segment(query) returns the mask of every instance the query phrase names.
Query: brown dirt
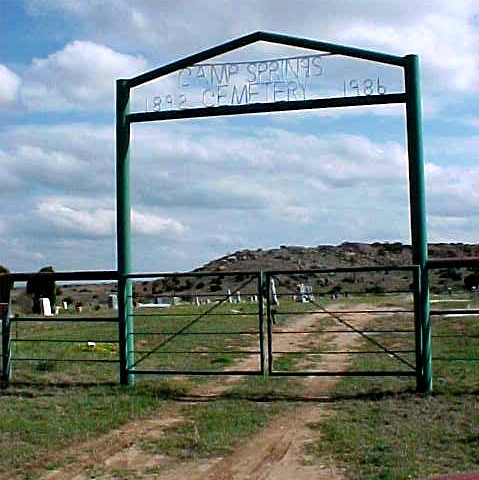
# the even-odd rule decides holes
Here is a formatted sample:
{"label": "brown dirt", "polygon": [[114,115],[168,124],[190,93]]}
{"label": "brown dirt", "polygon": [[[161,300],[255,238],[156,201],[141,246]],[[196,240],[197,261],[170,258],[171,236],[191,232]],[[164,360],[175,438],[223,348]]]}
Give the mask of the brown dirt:
{"label": "brown dirt", "polygon": [[455,474],[442,476],[437,476],[431,477],[427,479],[422,479],[425,480],[479,480],[479,471],[475,471],[477,472],[472,472]]}
{"label": "brown dirt", "polygon": [[[343,473],[335,466],[333,458],[313,459],[306,454],[306,448],[309,443],[318,441],[318,434],[309,427],[323,421],[331,412],[324,403],[312,402],[302,402],[295,404],[233,453],[224,457],[201,459],[179,463],[177,459],[156,453],[147,453],[137,445],[140,440],[159,438],[170,425],[182,421],[180,404],[174,404],[162,409],[158,415],[147,420],[135,421],[98,438],[71,447],[65,451],[48,457],[40,464],[36,464],[36,471],[40,480],[85,480],[89,479],[106,480],[138,479],[145,480],[306,480],[343,480]],[[338,379],[334,377],[308,377],[303,380],[304,388],[300,394],[313,399],[325,396]],[[193,398],[219,396],[241,378],[227,377],[219,380],[215,379],[194,388],[191,392]],[[296,350],[307,343],[311,347],[311,336],[279,335],[274,344],[276,350],[289,351]],[[358,335],[329,334],[328,338],[321,336],[321,342],[328,341],[331,349],[346,350],[362,339]],[[325,355],[314,368],[336,371],[346,369],[349,360],[347,355]],[[288,329],[307,330],[320,322],[322,315],[305,315],[288,322]],[[233,368],[247,369],[255,366],[256,358],[246,358]],[[45,473],[45,467],[53,462],[66,463],[64,467]],[[368,323],[367,315],[360,315],[352,321],[358,327]],[[0,475],[0,480],[20,477]]]}

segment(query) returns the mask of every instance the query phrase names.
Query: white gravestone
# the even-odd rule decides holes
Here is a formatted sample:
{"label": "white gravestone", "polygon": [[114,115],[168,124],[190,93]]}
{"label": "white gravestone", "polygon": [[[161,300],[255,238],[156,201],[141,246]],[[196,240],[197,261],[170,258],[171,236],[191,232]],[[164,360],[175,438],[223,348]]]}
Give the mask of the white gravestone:
{"label": "white gravestone", "polygon": [[279,301],[277,296],[275,283],[274,279],[271,279],[270,285],[271,289],[271,294],[274,306],[275,305],[279,305]]}
{"label": "white gravestone", "polygon": [[118,310],[118,298],[117,294],[110,294],[108,300],[109,308],[111,309]]}
{"label": "white gravestone", "polygon": [[41,312],[44,317],[48,317],[53,316],[51,307],[50,300],[49,298],[42,298],[44,297],[40,298],[40,302]]}

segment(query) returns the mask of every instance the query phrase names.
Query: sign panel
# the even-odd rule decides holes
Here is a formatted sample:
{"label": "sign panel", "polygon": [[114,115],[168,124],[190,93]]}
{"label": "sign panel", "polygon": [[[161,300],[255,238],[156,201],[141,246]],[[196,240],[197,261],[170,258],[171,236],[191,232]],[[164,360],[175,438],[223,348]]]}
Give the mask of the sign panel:
{"label": "sign panel", "polygon": [[199,63],[179,70],[173,74],[164,77],[154,84],[147,85],[133,96],[132,111],[152,111],[156,112],[194,108],[242,105],[258,103],[288,102],[320,98],[383,95],[389,93],[402,93],[404,89],[401,77],[401,70],[394,67],[354,60],[330,54],[319,53],[307,55],[287,56],[258,60]]}

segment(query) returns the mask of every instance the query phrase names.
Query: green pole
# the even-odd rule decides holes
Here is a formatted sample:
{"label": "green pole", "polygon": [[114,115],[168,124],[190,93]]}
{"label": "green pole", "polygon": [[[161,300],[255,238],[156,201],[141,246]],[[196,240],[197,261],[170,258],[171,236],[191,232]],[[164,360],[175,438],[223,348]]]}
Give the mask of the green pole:
{"label": "green pole", "polygon": [[258,296],[258,312],[259,326],[258,324],[259,332],[260,354],[260,363],[261,373],[266,376],[265,364],[264,331],[264,307],[263,303],[264,287],[264,275],[261,269],[258,275],[258,286],[257,290]]}
{"label": "green pole", "polygon": [[421,391],[423,366],[422,354],[423,350],[422,339],[422,328],[420,302],[421,280],[421,270],[417,265],[413,271],[414,318],[415,340],[415,355],[416,377],[417,391]]}
{"label": "green pole", "polygon": [[11,353],[10,330],[10,297],[12,286],[13,286],[8,274],[0,275],[0,311],[2,334],[2,372],[1,381],[6,386],[11,378]]}
{"label": "green pole", "polygon": [[409,164],[409,179],[410,213],[413,259],[413,263],[419,265],[420,273],[415,289],[415,314],[417,318],[416,322],[420,327],[420,332],[416,330],[416,339],[420,336],[419,340],[421,348],[420,370],[417,375],[417,391],[425,393],[432,392],[431,345],[431,332],[429,310],[429,279],[426,267],[428,253],[427,234],[425,181],[422,136],[422,115],[420,81],[419,59],[417,55],[409,55],[404,58],[405,64],[407,137]]}
{"label": "green pole", "polygon": [[271,299],[271,274],[266,273],[264,284],[264,295],[266,299],[266,303],[267,333],[267,351],[268,371],[268,375],[271,376],[273,372],[273,356],[272,325]]}
{"label": "green pole", "polygon": [[128,120],[130,88],[127,80],[119,79],[116,84],[116,188],[117,210],[117,252],[118,286],[119,344],[120,380],[121,385],[134,385],[134,375],[127,373],[134,363],[133,319],[132,290],[131,280],[127,277],[131,272],[131,228],[130,205],[130,182],[129,159],[130,125]]}

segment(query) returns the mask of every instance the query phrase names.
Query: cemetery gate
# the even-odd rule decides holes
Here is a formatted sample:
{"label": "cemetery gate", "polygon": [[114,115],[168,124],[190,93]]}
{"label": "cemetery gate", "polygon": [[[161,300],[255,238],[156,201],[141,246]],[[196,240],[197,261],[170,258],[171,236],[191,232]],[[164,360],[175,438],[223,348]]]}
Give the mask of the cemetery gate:
{"label": "cemetery gate", "polygon": [[[395,104],[404,105],[406,114],[412,265],[408,267],[412,277],[414,348],[414,362],[403,356],[412,352],[395,352],[387,348],[384,353],[391,355],[410,370],[415,370],[418,392],[430,392],[432,388],[431,359],[431,342],[424,169],[422,139],[422,122],[419,62],[417,55],[397,56],[318,41],[259,31],[230,41],[129,79],[118,79],[116,86],[116,189],[117,211],[117,270],[114,275],[118,282],[118,341],[121,384],[133,384],[135,375],[141,372],[139,362],[143,354],[135,358],[134,338],[142,332],[135,332],[132,283],[137,275],[132,273],[131,250],[130,151],[130,130],[133,123],[273,112]],[[260,77],[267,68],[270,75],[281,76],[280,69],[293,67],[293,73],[297,76],[301,74],[308,76],[321,75],[323,58],[341,58],[365,61],[384,66],[400,68],[405,86],[397,93],[388,93],[380,83],[368,80],[360,87],[357,81],[344,82],[344,93],[307,99],[300,82],[288,82],[274,90],[272,97],[261,97],[258,90],[268,91]],[[209,65],[211,76],[216,75],[217,91],[205,90],[198,104],[188,105],[184,94],[177,95],[175,103],[171,95],[166,110],[160,101],[154,101],[152,110],[131,113],[130,98],[133,88],[177,72],[180,87],[188,88],[192,70],[196,66],[202,71],[202,65]],[[210,59],[253,44],[265,41],[277,45],[311,50],[317,54],[301,57],[295,57],[295,61],[277,59],[250,63],[234,62],[219,64],[202,64]],[[220,102],[226,95],[218,83],[243,67],[257,80],[255,91],[252,79],[231,86],[229,100]],[[9,320],[4,308],[2,315],[3,352],[4,362],[8,363],[9,341]],[[279,283],[284,281],[285,272],[271,272],[267,275],[268,281],[275,279]],[[270,329],[268,335],[269,355],[274,355],[274,331]],[[274,310],[268,300],[267,315],[272,324],[272,315],[283,313]],[[346,320],[342,327],[360,331],[358,327]],[[264,355],[260,336],[258,351],[261,359]],[[256,273],[255,282],[261,283],[263,278]],[[259,372],[265,369],[264,363],[260,360]],[[7,277],[9,282],[15,280],[14,274]],[[265,295],[259,287],[257,296]],[[262,309],[263,302],[258,302],[258,309]],[[257,335],[262,335],[260,325]],[[270,368],[275,359],[270,358]],[[249,329],[245,334],[252,335]]]}
{"label": "cemetery gate", "polygon": [[[421,365],[420,329],[414,309],[414,290],[421,272],[417,264],[319,269],[252,271],[198,271],[186,273],[137,273],[128,275],[134,285],[134,307],[131,318],[136,327],[130,334],[135,362],[127,373],[134,375],[174,375],[377,376],[415,377],[417,384]],[[77,313],[72,306],[56,315],[43,316],[20,313],[16,296],[21,289],[13,290],[14,285],[31,279],[76,282],[102,282],[104,291],[116,292],[119,278],[117,271],[18,273],[0,275],[1,353],[1,383],[39,383],[113,382],[121,362],[118,312],[113,301],[109,310],[87,307],[84,313],[77,303]],[[429,311],[436,329],[432,336],[439,382],[444,381],[442,373],[451,369],[474,376],[474,363],[479,361],[475,352],[479,311],[476,292],[472,291],[469,296],[455,292],[430,302],[445,302]],[[435,290],[438,285],[436,280],[452,269],[479,269],[479,257],[428,260],[427,270],[440,270],[433,278]],[[73,292],[88,292],[88,284],[70,284]],[[353,357],[357,360],[352,371],[344,360]]]}
{"label": "cemetery gate", "polygon": [[[419,61],[417,55],[397,56],[318,41],[259,31],[192,55],[180,60],[129,79],[117,79],[116,134],[117,161],[116,166],[117,198],[117,238],[119,285],[119,313],[120,333],[121,383],[128,384],[134,382],[133,365],[135,364],[133,338],[131,270],[130,167],[129,149],[131,124],[143,122],[284,111],[386,104],[404,104],[406,109],[407,139],[409,166],[410,225],[413,253],[413,264],[418,266],[419,270],[414,290],[414,313],[418,327],[417,334],[419,365],[417,387],[419,391],[431,391],[432,385],[430,344],[429,297],[428,272],[426,268],[427,258],[427,244],[424,166],[423,159],[421,99],[419,73]],[[136,87],[174,72],[191,72],[190,68],[212,58],[252,44],[258,42],[267,42],[284,46],[301,48],[330,55],[359,59],[402,68],[404,76],[404,93],[387,93],[377,85],[377,89],[368,88],[364,95],[347,96],[345,87],[345,96],[334,96],[329,98],[299,99],[291,93],[286,100],[258,102],[250,97],[245,103],[220,105],[208,101],[212,94],[203,94],[203,105],[184,108],[185,98],[180,96],[179,108],[163,110],[160,105],[152,111],[130,113],[130,92]],[[249,84],[244,86],[235,92],[237,103],[240,95],[248,93]],[[185,87],[188,82],[180,81]]]}

